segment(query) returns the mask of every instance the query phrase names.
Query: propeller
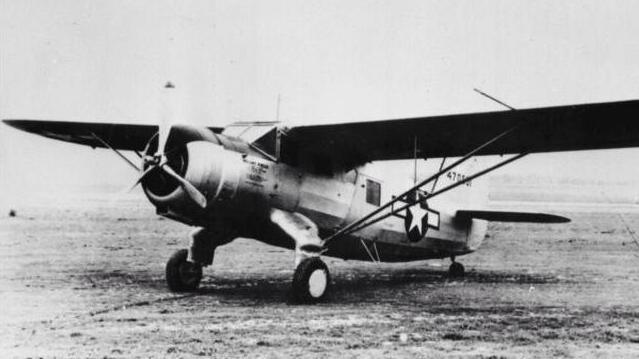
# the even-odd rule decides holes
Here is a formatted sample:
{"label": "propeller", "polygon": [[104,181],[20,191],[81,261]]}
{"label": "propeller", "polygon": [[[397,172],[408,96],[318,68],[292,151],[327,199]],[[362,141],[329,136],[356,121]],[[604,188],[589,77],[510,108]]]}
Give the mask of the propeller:
{"label": "propeller", "polygon": [[196,187],[174,171],[170,166],[167,166],[168,162],[165,158],[161,163],[157,164],[152,164],[142,172],[142,173],[136,181],[131,187],[130,190],[134,189],[138,185],[144,180],[149,173],[157,169],[159,169],[177,181],[190,198],[200,206],[200,207],[205,208],[207,205],[207,199]]}
{"label": "propeller", "polygon": [[[158,131],[156,135],[158,138],[158,146],[155,154],[143,156],[144,169],[138,178],[130,189],[131,190],[141,183],[149,174],[155,170],[160,170],[177,181],[180,186],[193,201],[198,205],[204,209],[207,205],[207,198],[192,184],[173,170],[168,164],[166,145],[173,125],[165,117],[158,126]],[[165,85],[165,89],[172,89],[175,87],[169,82]]]}
{"label": "propeller", "polygon": [[196,202],[200,207],[205,208],[207,205],[207,200],[205,196],[193,185],[185,179],[177,174],[169,165],[165,167],[161,167],[168,175],[172,177],[180,183],[180,185],[183,189],[195,203]]}

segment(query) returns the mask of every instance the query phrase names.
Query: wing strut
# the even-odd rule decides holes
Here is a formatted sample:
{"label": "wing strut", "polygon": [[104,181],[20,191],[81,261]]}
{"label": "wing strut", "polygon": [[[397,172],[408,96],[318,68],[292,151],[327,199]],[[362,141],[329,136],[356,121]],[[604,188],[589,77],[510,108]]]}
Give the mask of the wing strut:
{"label": "wing strut", "polygon": [[374,241],[373,244],[375,251],[377,255],[377,258],[374,257],[372,253],[369,249],[367,245],[365,243],[363,239],[360,239],[360,241],[366,252],[373,263],[381,263],[380,259],[379,258],[379,253],[377,253],[377,249],[375,243]]}
{"label": "wing strut", "polygon": [[[439,190],[431,194],[427,194],[421,201],[425,201],[437,196],[473,180],[497,169],[521,158],[527,155],[529,153],[525,152],[514,156],[486,169],[467,177],[463,180],[450,185]],[[360,230],[387,218],[393,215],[395,215],[418,202],[419,201],[411,201],[396,209],[392,209],[391,212],[385,214],[367,222],[361,222],[356,226],[351,227],[348,231],[342,232],[342,235],[347,235]]]}
{"label": "wing strut", "polygon": [[[435,179],[431,188],[431,189],[430,193],[434,192],[436,188],[438,181],[441,176],[440,176]],[[439,172],[441,172],[443,167],[445,164],[447,158],[445,157],[443,157],[439,167]]]}
{"label": "wing strut", "polygon": [[471,158],[474,154],[512,132],[516,129],[516,126],[501,133],[478,147],[474,149],[458,160],[447,166],[426,179],[416,184],[412,187],[362,218],[350,224],[334,233],[325,240],[325,244],[337,237],[347,232],[351,234],[351,230],[358,226],[366,221],[402,199],[409,194],[438,178],[443,174],[456,167]]}
{"label": "wing strut", "polygon": [[[431,194],[426,195],[421,201],[425,201],[437,196],[473,180],[521,158],[529,154],[526,152],[514,156],[495,165],[467,177],[463,180],[455,183],[439,190]],[[390,212],[366,222],[360,220],[357,226],[353,226],[347,231],[342,232],[340,235],[347,235],[358,231],[398,213],[417,203],[415,199],[396,209],[391,209],[391,212]],[[329,237],[326,242],[333,238]]]}
{"label": "wing strut", "polygon": [[98,136],[93,132],[91,132],[91,134],[94,138],[105,146],[113,151],[120,157],[124,160],[132,167],[137,171],[139,172],[140,168],[136,165],[119,151],[113,147],[107,142]]}

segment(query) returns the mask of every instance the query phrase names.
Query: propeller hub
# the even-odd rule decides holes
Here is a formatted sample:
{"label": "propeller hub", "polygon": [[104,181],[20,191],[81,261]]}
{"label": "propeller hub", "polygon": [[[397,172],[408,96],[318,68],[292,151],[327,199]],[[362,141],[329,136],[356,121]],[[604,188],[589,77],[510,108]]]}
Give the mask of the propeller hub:
{"label": "propeller hub", "polygon": [[151,192],[157,195],[164,196],[169,194],[176,190],[181,185],[172,176],[166,173],[167,169],[174,170],[180,177],[185,175],[188,164],[188,155],[185,148],[173,149],[166,154],[148,154],[143,157],[143,171],[148,172],[141,181],[143,186]]}
{"label": "propeller hub", "polygon": [[160,165],[165,158],[164,154],[158,153],[157,153],[153,155],[144,155],[143,160],[145,167],[154,166]]}

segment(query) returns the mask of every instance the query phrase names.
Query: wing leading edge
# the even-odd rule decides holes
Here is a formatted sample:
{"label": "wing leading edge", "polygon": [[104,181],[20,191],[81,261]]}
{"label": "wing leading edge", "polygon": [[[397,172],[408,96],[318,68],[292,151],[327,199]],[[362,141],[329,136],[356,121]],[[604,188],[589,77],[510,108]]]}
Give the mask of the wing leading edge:
{"label": "wing leading edge", "polygon": [[[114,148],[120,150],[125,150],[142,151],[148,142],[158,131],[158,125],[152,125],[79,122],[49,121],[37,120],[11,119],[2,120],[3,122],[13,127],[24,131],[59,140],[69,142],[85,145],[92,147],[105,147],[105,145],[94,136],[96,136],[105,141]],[[221,132],[223,128],[211,127],[210,130],[217,133]]]}
{"label": "wing leading edge", "polygon": [[[417,137],[418,156],[427,158],[462,156],[500,133],[514,128],[510,134],[480,151],[476,155],[489,155],[528,152],[544,152],[639,147],[639,100],[563,106],[492,112],[460,114],[378,121],[302,126],[290,128],[283,137],[281,151],[283,160],[293,162],[308,160],[329,163],[334,167],[349,169],[370,161],[408,159],[414,156],[414,141]],[[145,125],[29,120],[11,120],[3,120],[12,127],[51,138],[96,147],[105,146],[92,135],[96,135],[117,149],[142,151],[149,139],[157,132],[157,125]],[[220,133],[223,128],[211,127],[212,132]]]}
{"label": "wing leading edge", "polygon": [[318,158],[330,161],[343,168],[351,168],[370,161],[383,160],[408,159],[413,157],[415,136],[418,141],[418,155],[423,158],[462,156],[500,133],[515,128],[509,135],[480,151],[477,155],[489,155],[528,152],[549,152],[634,147],[639,147],[639,100],[588,104],[492,112],[461,114],[377,121],[293,127],[287,131],[283,149],[299,153],[284,153],[289,157],[295,155],[297,160]]}

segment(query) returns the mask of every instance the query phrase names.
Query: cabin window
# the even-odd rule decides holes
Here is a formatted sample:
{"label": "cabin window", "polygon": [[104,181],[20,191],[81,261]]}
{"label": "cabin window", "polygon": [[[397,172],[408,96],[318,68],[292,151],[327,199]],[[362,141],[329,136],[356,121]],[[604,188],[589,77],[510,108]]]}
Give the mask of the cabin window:
{"label": "cabin window", "polygon": [[276,145],[277,143],[277,129],[274,128],[268,132],[257,139],[253,144],[255,146],[269,155],[276,157],[277,155]]}
{"label": "cabin window", "polygon": [[380,205],[380,197],[381,187],[379,183],[371,180],[366,180],[366,202],[373,205],[378,206]]}

